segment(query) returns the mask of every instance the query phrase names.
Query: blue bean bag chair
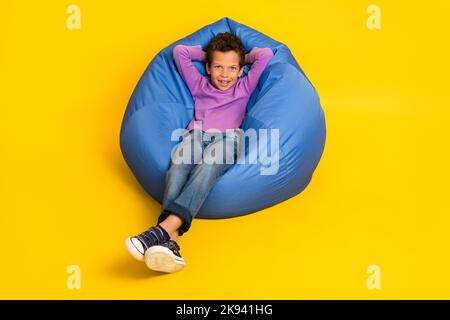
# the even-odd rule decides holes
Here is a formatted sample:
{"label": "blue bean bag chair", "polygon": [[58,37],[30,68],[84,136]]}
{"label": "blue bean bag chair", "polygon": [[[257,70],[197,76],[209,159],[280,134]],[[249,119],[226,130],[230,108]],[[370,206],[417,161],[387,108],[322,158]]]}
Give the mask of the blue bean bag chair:
{"label": "blue bean bag chair", "polygon": [[[270,166],[249,158],[258,154],[258,146],[246,142],[241,164],[236,164],[229,168],[212,189],[197,215],[198,218],[228,218],[252,213],[274,205],[298,194],[303,191],[310,181],[323,152],[326,134],[324,115],[317,92],[295,60],[287,46],[249,27],[225,17],[173,43],[159,52],[150,63],[139,81],[128,103],[121,126],[120,139],[120,147],[127,164],[141,185],[153,198],[162,203],[166,172],[169,167],[172,148],[180,141],[171,141],[171,133],[178,128],[186,128],[194,114],[194,102],[189,90],[178,71],[171,55],[176,44],[195,45],[200,44],[205,51],[208,42],[217,34],[223,32],[230,32],[240,37],[245,47],[247,53],[254,47],[268,47],[273,50],[274,56],[261,76],[259,83],[248,102],[247,113],[241,127],[245,131],[249,129],[265,129],[268,136],[267,151],[270,156],[272,129],[279,129],[279,148],[273,151],[279,151],[278,167],[275,174],[262,174],[262,170]],[[201,62],[194,60],[194,64],[202,74],[206,75],[205,65]],[[251,65],[245,65],[244,76],[250,69]],[[262,140],[259,134],[256,139]]]}

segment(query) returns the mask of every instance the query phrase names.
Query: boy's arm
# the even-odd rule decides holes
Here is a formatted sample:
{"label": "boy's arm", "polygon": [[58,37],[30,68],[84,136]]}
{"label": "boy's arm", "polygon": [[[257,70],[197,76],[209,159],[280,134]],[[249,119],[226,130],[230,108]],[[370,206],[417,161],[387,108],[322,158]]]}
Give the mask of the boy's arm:
{"label": "boy's arm", "polygon": [[246,77],[243,78],[243,84],[245,89],[251,94],[255,89],[258,83],[259,79],[265,68],[272,58],[274,54],[273,55],[272,49],[268,48],[262,48],[254,47],[249,53],[245,55],[245,60],[246,64],[248,63],[252,63],[252,66],[248,73]]}
{"label": "boy's arm", "polygon": [[192,63],[192,61],[204,61],[205,57],[205,52],[202,50],[201,45],[192,46],[180,45],[176,45],[173,49],[173,57],[178,70],[186,83],[192,94],[198,89],[203,78],[203,76]]}

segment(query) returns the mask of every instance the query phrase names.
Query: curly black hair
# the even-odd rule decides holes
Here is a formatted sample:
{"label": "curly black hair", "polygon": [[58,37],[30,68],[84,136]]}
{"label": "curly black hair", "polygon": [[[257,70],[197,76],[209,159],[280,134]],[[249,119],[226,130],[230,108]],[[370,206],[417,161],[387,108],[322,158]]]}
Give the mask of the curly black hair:
{"label": "curly black hair", "polygon": [[233,50],[238,54],[240,67],[243,67],[245,64],[245,49],[241,39],[237,36],[229,32],[223,32],[225,33],[220,33],[216,35],[213,39],[211,39],[207,46],[206,51],[206,62],[211,65],[213,57],[213,51],[217,51],[226,52]]}

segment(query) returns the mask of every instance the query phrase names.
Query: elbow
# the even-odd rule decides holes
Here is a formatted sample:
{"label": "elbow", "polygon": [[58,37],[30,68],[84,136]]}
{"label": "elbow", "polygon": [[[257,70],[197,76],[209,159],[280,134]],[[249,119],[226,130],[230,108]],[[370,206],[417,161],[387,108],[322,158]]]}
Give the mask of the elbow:
{"label": "elbow", "polygon": [[274,55],[272,49],[270,48],[259,48],[257,52],[256,53],[256,60],[264,60],[266,61],[271,60],[271,59]]}
{"label": "elbow", "polygon": [[177,45],[173,48],[173,57],[174,59],[184,53],[186,48],[185,47],[184,45],[179,44]]}
{"label": "elbow", "polygon": [[262,52],[263,55],[264,53],[264,57],[269,58],[267,59],[271,59],[274,55],[274,54],[271,48],[264,48]]}

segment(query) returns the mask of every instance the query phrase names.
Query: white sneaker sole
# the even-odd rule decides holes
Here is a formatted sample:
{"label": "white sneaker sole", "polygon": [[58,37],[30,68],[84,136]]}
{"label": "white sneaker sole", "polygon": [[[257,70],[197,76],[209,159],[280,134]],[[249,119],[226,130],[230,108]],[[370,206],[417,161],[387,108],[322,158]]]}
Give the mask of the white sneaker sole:
{"label": "white sneaker sole", "polygon": [[169,249],[163,246],[156,245],[149,248],[145,253],[145,262],[148,268],[157,271],[171,273],[179,271],[185,267],[186,263],[183,258],[177,256]]}
{"label": "white sneaker sole", "polygon": [[130,237],[125,241],[125,245],[128,251],[133,257],[134,258],[139,261],[144,261],[144,252],[141,252],[133,243]]}

